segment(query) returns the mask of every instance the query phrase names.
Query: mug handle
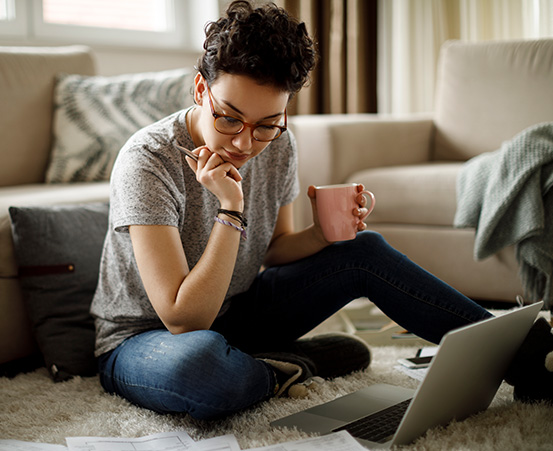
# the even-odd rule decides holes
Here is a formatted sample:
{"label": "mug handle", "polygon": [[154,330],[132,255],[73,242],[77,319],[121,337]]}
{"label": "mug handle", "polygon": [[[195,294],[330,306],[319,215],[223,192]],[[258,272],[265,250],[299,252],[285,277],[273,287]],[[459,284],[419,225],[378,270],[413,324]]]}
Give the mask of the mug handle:
{"label": "mug handle", "polygon": [[363,216],[359,218],[361,222],[362,221],[372,212],[375,206],[376,199],[373,193],[367,190],[362,191],[357,194],[361,194],[365,195],[370,198],[370,206],[368,205],[366,206],[367,210],[367,213]]}

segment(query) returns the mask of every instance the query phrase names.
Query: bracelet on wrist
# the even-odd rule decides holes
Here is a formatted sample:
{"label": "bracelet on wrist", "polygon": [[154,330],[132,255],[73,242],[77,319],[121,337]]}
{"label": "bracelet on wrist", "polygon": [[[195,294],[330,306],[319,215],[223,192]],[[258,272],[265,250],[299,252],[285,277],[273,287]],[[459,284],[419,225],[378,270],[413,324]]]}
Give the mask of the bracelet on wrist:
{"label": "bracelet on wrist", "polygon": [[219,209],[217,211],[217,215],[222,214],[223,214],[240,222],[240,225],[243,229],[247,227],[247,222],[244,216],[243,212],[233,210]]}
{"label": "bracelet on wrist", "polygon": [[246,231],[245,227],[241,227],[229,221],[222,219],[215,215],[214,220],[217,222],[224,225],[229,226],[240,232],[242,239],[246,240],[247,236],[246,235]]}

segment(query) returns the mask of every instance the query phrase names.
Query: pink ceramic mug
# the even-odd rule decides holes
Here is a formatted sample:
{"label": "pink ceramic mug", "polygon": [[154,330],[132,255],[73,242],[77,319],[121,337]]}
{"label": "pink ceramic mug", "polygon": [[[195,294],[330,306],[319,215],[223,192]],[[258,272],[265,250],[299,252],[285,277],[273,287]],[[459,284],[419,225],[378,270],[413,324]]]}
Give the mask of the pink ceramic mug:
{"label": "pink ceramic mug", "polygon": [[[318,217],[324,236],[330,242],[349,240],[354,239],[357,233],[359,222],[366,218],[372,211],[375,205],[375,198],[372,192],[366,190],[358,192],[358,184],[352,183],[351,184],[331,185],[316,187],[316,202]],[[360,194],[366,195],[369,199],[367,206],[368,213],[361,218],[354,214],[354,210],[358,209],[359,205],[356,201],[356,197]]]}

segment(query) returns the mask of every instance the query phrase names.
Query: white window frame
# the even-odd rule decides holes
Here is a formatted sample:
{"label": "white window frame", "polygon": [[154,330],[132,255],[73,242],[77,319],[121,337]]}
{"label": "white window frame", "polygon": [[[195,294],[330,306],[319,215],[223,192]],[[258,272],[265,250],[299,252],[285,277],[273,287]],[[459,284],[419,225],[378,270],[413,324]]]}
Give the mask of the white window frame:
{"label": "white window frame", "polygon": [[[219,18],[218,0],[157,0],[166,1],[168,16],[172,22],[167,32],[140,31],[134,30],[44,23],[42,13],[43,9],[42,0],[15,0],[16,15],[15,20],[0,22],[0,38],[20,37],[31,43],[78,44],[123,47],[158,48],[188,50],[197,51],[201,49],[204,37],[204,27],[207,22]],[[182,17],[182,21],[176,20]]]}
{"label": "white window frame", "polygon": [[0,36],[13,37],[21,38],[26,37],[28,30],[28,26],[27,22],[28,12],[27,4],[26,0],[12,0],[15,11],[15,18],[8,21],[0,21]]}

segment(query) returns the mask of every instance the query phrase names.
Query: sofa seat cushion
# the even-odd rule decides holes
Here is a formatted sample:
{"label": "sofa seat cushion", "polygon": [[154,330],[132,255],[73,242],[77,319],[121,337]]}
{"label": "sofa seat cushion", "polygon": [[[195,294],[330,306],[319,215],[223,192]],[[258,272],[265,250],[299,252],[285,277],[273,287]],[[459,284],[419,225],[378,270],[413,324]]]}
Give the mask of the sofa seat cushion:
{"label": "sofa seat cushion", "polygon": [[370,169],[354,173],[349,177],[348,182],[362,183],[369,190],[373,192],[376,198],[376,207],[367,220],[367,224],[376,223],[416,224],[422,225],[445,226],[452,226],[456,208],[456,177],[463,163],[432,163],[425,164],[402,166],[394,166]]}

